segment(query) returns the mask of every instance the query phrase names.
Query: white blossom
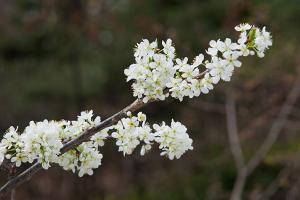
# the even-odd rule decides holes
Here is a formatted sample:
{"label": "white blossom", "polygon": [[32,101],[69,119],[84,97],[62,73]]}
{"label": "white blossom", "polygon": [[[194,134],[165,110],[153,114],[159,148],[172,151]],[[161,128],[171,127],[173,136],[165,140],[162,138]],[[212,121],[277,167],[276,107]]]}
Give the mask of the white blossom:
{"label": "white blossom", "polygon": [[235,30],[241,32],[243,32],[251,29],[252,26],[250,24],[246,23],[243,23],[235,27]]}
{"label": "white blossom", "polygon": [[162,125],[154,124],[153,127],[156,132],[155,133],[156,139],[154,140],[160,144],[159,147],[162,151],[161,155],[166,155],[172,160],[175,158],[179,159],[182,155],[184,153],[188,150],[192,150],[193,149],[192,144],[192,139],[190,139],[188,134],[186,133],[187,129],[186,127],[179,122],[176,122],[172,120],[171,125],[172,126],[167,126],[163,121]]}
{"label": "white blossom", "polygon": [[255,36],[255,43],[257,51],[257,55],[260,57],[264,57],[265,53],[265,49],[266,51],[272,44],[272,38],[269,32],[267,32],[265,28],[264,26],[262,30],[256,29]]}
{"label": "white blossom", "polygon": [[206,68],[209,69],[209,72],[212,77],[212,81],[214,84],[218,83],[221,79],[225,81],[230,81],[233,71],[233,67],[229,65],[227,61],[223,59],[217,57],[213,57],[211,62],[206,64]]}
{"label": "white blossom", "polygon": [[225,54],[223,55],[227,62],[227,65],[231,68],[233,69],[235,67],[241,67],[242,64],[241,61],[238,60],[239,56],[239,53],[235,51],[230,54]]}
{"label": "white blossom", "polygon": [[219,40],[215,41],[216,40],[211,40],[209,43],[210,47],[207,49],[206,53],[210,55],[211,56],[217,56],[218,51],[222,50],[224,47],[224,43]]}
{"label": "white blossom", "polygon": [[201,79],[200,84],[200,88],[202,93],[206,94],[211,90],[213,89],[213,82],[209,73],[207,73],[205,74],[203,79]]}
{"label": "white blossom", "polygon": [[163,51],[169,58],[173,59],[175,56],[175,49],[172,45],[172,41],[171,39],[167,39],[167,41],[166,42],[162,41]]}
{"label": "white blossom", "polygon": [[144,57],[148,57],[148,56],[150,57],[154,55],[155,50],[157,47],[157,41],[151,42],[150,44],[149,40],[145,39],[140,43],[136,45],[135,52],[134,56],[138,58]]}
{"label": "white blossom", "polygon": [[204,55],[203,54],[199,54],[199,55],[195,57],[195,59],[193,63],[193,66],[197,67],[201,65],[203,63],[204,59]]}

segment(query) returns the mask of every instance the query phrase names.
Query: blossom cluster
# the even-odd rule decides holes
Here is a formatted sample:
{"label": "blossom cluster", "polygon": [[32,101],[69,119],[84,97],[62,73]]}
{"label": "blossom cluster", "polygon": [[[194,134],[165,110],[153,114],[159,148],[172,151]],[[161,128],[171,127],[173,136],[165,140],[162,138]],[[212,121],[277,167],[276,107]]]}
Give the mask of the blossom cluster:
{"label": "blossom cluster", "polygon": [[131,154],[137,146],[141,144],[140,154],[143,155],[149,150],[155,142],[159,144],[159,148],[163,150],[162,155],[166,155],[171,159],[175,158],[180,158],[182,154],[188,150],[192,149],[192,140],[186,132],[187,130],[185,126],[178,122],[172,121],[170,128],[163,121],[161,126],[154,124],[152,129],[146,121],[146,115],[140,112],[135,117],[128,111],[127,117],[123,118],[115,125],[108,127],[93,135],[90,140],[81,144],[73,149],[61,154],[60,151],[65,143],[77,137],[85,131],[99,125],[101,122],[100,116],[93,119],[93,111],[81,112],[76,121],[68,121],[64,120],[58,121],[51,121],[45,120],[41,122],[35,122],[31,121],[22,134],[18,133],[18,130],[13,127],[8,129],[0,143],[0,165],[5,158],[9,160],[18,167],[23,163],[28,163],[37,162],[41,164],[44,169],[48,169],[53,163],[57,164],[65,170],[69,170],[74,173],[78,173],[80,177],[86,174],[93,175],[93,169],[100,167],[103,156],[100,151],[100,147],[104,146],[104,141],[108,138],[112,138],[116,140],[116,144],[124,155]]}
{"label": "blossom cluster", "polygon": [[[101,164],[101,162],[103,157],[98,148],[104,145],[104,141],[108,136],[106,129],[99,132],[92,136],[91,140],[83,143],[74,149],[67,152],[58,157],[54,162],[61,166],[65,170],[70,170],[74,173],[77,172],[80,177],[86,174],[93,175],[93,169],[98,168]],[[98,115],[93,121],[93,111],[88,112],[81,112],[76,121],[65,121],[61,124],[63,124],[63,130],[61,133],[61,139],[66,142],[76,138],[82,133],[87,130],[100,124],[101,120]]]}
{"label": "blossom cluster", "polygon": [[[235,27],[235,30],[239,32],[239,37],[236,43],[228,38],[224,40],[219,39],[210,41],[206,54],[210,57],[206,61],[203,53],[196,56],[190,64],[187,57],[181,59],[175,57],[175,49],[172,43],[171,39],[162,42],[162,49],[159,49],[157,40],[152,43],[145,39],[136,46],[134,55],[135,57],[135,63],[130,65],[124,72],[127,77],[127,81],[133,80],[132,86],[133,90],[133,95],[143,100],[145,103],[152,99],[156,99],[163,100],[170,95],[174,98],[179,99],[181,102],[185,96],[191,97],[198,97],[201,93],[205,94],[214,88],[214,84],[216,84],[221,80],[226,81],[230,81],[235,68],[239,68],[242,64],[239,58],[243,56],[256,55],[259,57],[264,57],[264,53],[272,44],[272,38],[270,33],[266,31],[265,27],[261,29],[248,24],[241,24]],[[202,73],[200,69],[202,66]]]}
{"label": "blossom cluster", "polygon": [[146,115],[140,112],[137,116],[132,116],[129,111],[128,117],[121,120],[113,127],[116,130],[112,133],[112,137],[116,139],[116,144],[119,148],[119,151],[123,152],[124,155],[131,154],[136,147],[140,144],[142,144],[140,154],[143,155],[150,149],[154,143],[158,143],[159,147],[162,151],[161,155],[165,155],[172,160],[173,160],[175,156],[178,160],[187,150],[192,150],[192,140],[187,133],[187,128],[179,122],[172,121],[170,126],[166,125],[163,121],[162,125],[154,124],[152,129],[146,121]]}
{"label": "blossom cluster", "polygon": [[76,121],[51,121],[45,120],[41,122],[35,122],[31,121],[28,125],[20,135],[14,127],[10,127],[4,136],[0,143],[0,165],[6,157],[18,167],[23,163],[27,163],[37,162],[41,164],[44,169],[48,169],[51,165],[51,163],[55,163],[61,166],[66,170],[71,170],[74,172],[78,172],[80,177],[84,174],[92,174],[91,169],[96,168],[101,164],[102,155],[97,148],[104,145],[104,139],[108,136],[106,132],[102,131],[95,134],[91,139],[91,141],[83,143],[74,149],[67,152],[60,156],[60,151],[63,146],[63,144],[75,138],[85,131],[100,124],[100,117],[96,117],[93,121],[93,111],[82,112]]}

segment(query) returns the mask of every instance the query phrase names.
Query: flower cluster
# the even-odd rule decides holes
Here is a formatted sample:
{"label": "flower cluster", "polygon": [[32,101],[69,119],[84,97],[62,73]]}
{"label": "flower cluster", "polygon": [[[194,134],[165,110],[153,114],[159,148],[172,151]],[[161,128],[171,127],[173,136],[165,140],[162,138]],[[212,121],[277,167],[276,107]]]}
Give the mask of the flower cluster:
{"label": "flower cluster", "polygon": [[116,139],[116,144],[119,148],[119,151],[123,152],[124,155],[131,154],[136,147],[140,144],[142,144],[140,154],[143,155],[149,150],[150,150],[154,142],[158,143],[159,147],[163,151],[160,155],[167,155],[171,161],[174,157],[179,158],[188,150],[192,150],[192,140],[187,133],[187,128],[179,122],[174,122],[172,119],[171,126],[167,126],[164,121],[160,127],[157,123],[153,125],[153,130],[146,122],[146,115],[140,112],[137,116],[132,116],[129,111],[127,118],[124,118],[118,122],[118,124],[113,127],[116,130],[112,133],[112,137]]}
{"label": "flower cluster", "polygon": [[155,141],[161,145],[158,147],[164,151],[160,154],[163,155],[167,155],[172,161],[175,158],[179,159],[183,153],[184,153],[188,150],[192,150],[193,149],[192,144],[192,139],[190,139],[188,134],[186,133],[187,129],[186,127],[179,122],[176,122],[172,120],[171,125],[172,126],[168,126],[163,122],[161,126],[157,125],[159,124],[154,124],[153,127],[156,132],[154,133],[155,137]]}
{"label": "flower cluster", "polygon": [[[60,156],[56,162],[58,164],[65,170],[70,170],[74,173],[77,172],[80,177],[86,174],[93,175],[93,169],[97,168],[101,165],[101,161],[103,157],[98,148],[104,145],[104,141],[108,136],[107,129],[106,129],[99,132],[92,136],[90,142],[85,142],[80,145],[74,149],[67,152]],[[81,112],[76,121],[64,121],[64,130],[61,135],[61,139],[64,141],[69,141],[75,138],[85,131],[100,124],[101,120],[98,115],[93,121],[93,110],[88,112]]]}
{"label": "flower cluster", "polygon": [[170,39],[163,43],[164,47],[162,51],[164,53],[157,53],[157,40],[151,43],[147,40],[143,40],[139,45],[138,43],[134,53],[135,57],[136,63],[131,65],[129,68],[124,71],[127,77],[127,81],[135,80],[132,86],[134,89],[134,96],[141,98],[143,97],[143,101],[147,102],[151,99],[158,99],[163,100],[169,95],[164,93],[165,85],[170,82],[174,75],[176,71],[173,66],[174,65],[173,60],[175,56],[175,50],[171,43]]}
{"label": "flower cluster", "polygon": [[[156,99],[163,100],[170,95],[174,98],[179,99],[181,102],[186,95],[191,98],[199,96],[201,93],[205,94],[213,89],[213,85],[218,83],[221,80],[226,81],[230,81],[235,68],[240,67],[242,63],[238,60],[241,56],[256,55],[260,57],[264,57],[264,53],[272,44],[272,39],[270,33],[266,31],[265,27],[261,29],[248,24],[241,24],[234,29],[239,32],[239,37],[237,43],[228,38],[224,40],[211,40],[209,43],[209,48],[205,51],[210,58],[205,60],[204,55],[200,54],[194,58],[193,62],[189,63],[187,58],[180,59],[175,57],[175,50],[170,39],[166,41],[162,41],[163,48],[159,50],[157,41],[151,42],[144,40],[136,46],[134,55],[136,62],[123,71],[127,77],[127,81],[134,80],[132,85],[133,91],[133,95],[147,102],[152,99]],[[200,73],[200,67],[204,68]]]}
{"label": "flower cluster", "polygon": [[74,173],[78,173],[80,177],[86,174],[93,175],[93,169],[100,167],[103,156],[99,150],[104,144],[105,139],[112,138],[116,140],[116,144],[124,155],[131,154],[136,147],[141,144],[140,154],[144,156],[146,152],[151,149],[153,143],[157,142],[163,151],[162,155],[166,155],[171,159],[180,157],[186,150],[191,149],[192,141],[186,132],[187,129],[179,122],[172,122],[171,127],[167,126],[164,121],[160,129],[156,128],[159,125],[154,125],[155,133],[146,120],[146,115],[140,112],[134,117],[129,111],[126,117],[121,119],[117,124],[104,129],[92,136],[89,141],[84,142],[75,148],[61,155],[60,151],[64,143],[68,142],[77,137],[85,131],[101,124],[100,116],[93,119],[93,111],[81,112],[76,121],[49,121],[45,120],[41,122],[32,122],[27,126],[22,134],[19,134],[14,127],[10,127],[0,143],[0,165],[5,158],[16,164],[17,168],[23,163],[31,163],[35,161],[41,164],[44,169],[49,169],[51,163],[56,163],[65,170],[69,170]]}
{"label": "flower cluster", "polygon": [[146,115],[140,112],[137,116],[133,116],[130,112],[127,113],[128,117],[126,118],[122,118],[114,127],[113,125],[114,132],[112,133],[112,137],[116,139],[116,144],[119,148],[119,151],[123,152],[123,155],[130,154],[132,154],[133,150],[141,143],[143,143],[143,145],[141,149],[141,155],[144,155],[146,151],[151,149],[151,145],[154,139],[154,136],[149,125],[146,122]]}
{"label": "flower cluster", "polygon": [[20,166],[22,162],[27,162],[31,163],[35,160],[42,164],[43,168],[48,169],[50,166],[50,162],[57,160],[58,156],[63,145],[59,137],[59,135],[62,130],[61,126],[57,122],[45,120],[37,123],[31,122],[26,128],[23,134],[19,135],[14,127],[10,127],[2,140],[0,144],[0,149],[2,149],[2,153],[0,162],[3,161],[4,157],[11,160],[11,162],[15,162],[16,166]]}
{"label": "flower cluster", "polygon": [[28,160],[26,155],[24,151],[23,153],[24,144],[21,140],[20,136],[17,132],[17,131],[14,127],[10,127],[4,136],[0,144],[0,163],[5,159],[3,158],[11,159],[11,161],[16,163],[16,166],[20,166],[21,164],[21,162],[27,162]]}
{"label": "flower cluster", "polygon": [[31,163],[35,161],[41,164],[44,169],[48,169],[51,163],[57,163],[65,169],[67,170],[78,171],[80,177],[84,174],[92,174],[91,169],[96,168],[101,164],[102,154],[98,151],[98,147],[104,144],[104,139],[108,136],[105,131],[101,131],[93,136],[90,141],[82,144],[74,150],[71,150],[60,156],[60,151],[64,143],[69,141],[75,138],[84,131],[92,127],[99,125],[100,121],[100,117],[97,117],[92,121],[93,113],[91,110],[90,112],[82,112],[76,121],[51,121],[45,120],[41,122],[36,122],[31,121],[22,134],[19,134],[14,127],[10,127],[1,141],[0,146],[0,165],[5,158],[16,164],[17,168],[23,163],[27,162]]}
{"label": "flower cluster", "polygon": [[44,120],[45,121],[34,123],[36,122],[31,121],[29,125],[25,129],[24,133],[20,135],[22,142],[24,147],[22,151],[25,153],[28,159],[28,162],[32,163],[36,158],[40,164],[41,163],[44,169],[48,169],[50,166],[50,162],[53,162],[57,160],[60,153],[60,150],[63,146],[62,140],[60,138],[60,134],[63,130],[62,131],[62,126],[58,123],[54,121],[50,121]]}

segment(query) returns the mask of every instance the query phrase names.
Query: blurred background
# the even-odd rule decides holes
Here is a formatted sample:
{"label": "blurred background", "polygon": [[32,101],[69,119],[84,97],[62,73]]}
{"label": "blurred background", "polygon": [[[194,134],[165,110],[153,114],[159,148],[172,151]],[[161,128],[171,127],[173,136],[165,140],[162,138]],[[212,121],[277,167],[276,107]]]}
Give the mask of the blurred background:
{"label": "blurred background", "polygon": [[[143,109],[151,122],[178,120],[187,126],[194,141],[194,150],[186,153],[181,159],[171,161],[164,157],[159,156],[159,151],[154,149],[144,157],[140,157],[138,151],[124,158],[112,141],[106,143],[102,151],[104,156],[102,166],[96,170],[94,175],[81,178],[58,167],[53,167],[34,176],[32,180],[18,188],[16,192],[16,199],[87,199],[92,200],[103,199],[108,200],[123,199],[127,200],[144,199],[168,200],[195,199],[229,199],[237,176],[237,171],[230,148],[226,124],[226,95],[230,93],[236,104],[239,135],[245,158],[249,160],[266,137],[272,124],[299,74],[300,64],[300,0],[294,0],[200,0],[48,0],[0,0],[0,124],[1,136],[12,124],[22,130],[31,120],[56,119],[74,119],[83,110],[91,109],[103,119],[118,111],[133,101],[130,84],[125,82],[123,70],[134,61],[133,46],[143,38],[154,39],[172,38],[176,46],[178,56],[191,58],[203,52],[211,39],[237,38],[237,34],[233,30],[234,26],[242,22],[247,22],[260,26],[266,26],[273,35],[274,43],[264,59],[253,57],[243,58],[243,66],[235,73],[231,82],[218,84],[211,93],[192,99],[185,99],[182,103],[172,99],[149,105]],[[276,141],[267,155],[248,178],[243,193],[243,199],[255,199],[266,194],[271,187],[271,193],[267,195],[269,199],[300,199],[300,169],[298,165],[300,145],[300,99],[294,106]],[[0,185],[4,184],[7,179],[6,175],[0,171]]]}

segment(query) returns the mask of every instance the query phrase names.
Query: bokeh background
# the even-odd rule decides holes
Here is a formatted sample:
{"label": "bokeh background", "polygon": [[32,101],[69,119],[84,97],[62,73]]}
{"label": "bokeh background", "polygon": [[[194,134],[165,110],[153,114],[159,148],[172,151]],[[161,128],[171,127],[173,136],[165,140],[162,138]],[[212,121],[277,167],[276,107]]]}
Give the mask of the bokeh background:
{"label": "bokeh background", "polygon": [[[16,199],[103,199],[107,200],[124,199],[128,200],[143,199],[167,200],[229,199],[237,173],[229,146],[224,105],[226,93],[233,93],[237,106],[239,133],[246,159],[250,158],[263,140],[286,97],[295,79],[299,76],[300,60],[300,0],[294,0],[160,0],[9,0],[0,0],[0,124],[1,136],[10,125],[17,126],[22,130],[31,120],[56,119],[74,119],[80,111],[91,109],[104,119],[133,101],[130,84],[125,82],[123,70],[133,62],[133,46],[143,38],[154,39],[172,38],[176,46],[178,57],[187,56],[191,58],[205,50],[210,40],[227,37],[236,38],[237,34],[233,31],[233,27],[241,22],[247,22],[266,27],[273,33],[274,44],[263,59],[252,57],[243,58],[243,67],[237,70],[231,82],[218,84],[210,94],[193,99],[185,99],[182,103],[171,99],[150,105],[143,109],[152,123],[164,120],[168,122],[173,118],[182,122],[187,126],[194,141],[194,150],[187,153],[179,160],[170,161],[160,156],[156,149],[141,158],[138,151],[124,158],[112,141],[107,143],[102,150],[104,157],[102,166],[96,170],[93,176],[78,177],[57,167],[38,173],[32,180],[18,188],[16,192]],[[296,104],[276,143],[263,161],[249,178],[246,185],[243,199],[253,199],[277,179],[280,172],[299,160],[300,140],[300,109]],[[288,199],[292,189],[300,188],[300,176],[299,168],[288,169],[289,175],[277,182],[278,186],[269,199]],[[4,184],[7,179],[6,175],[0,172],[0,183]],[[295,199],[300,199],[300,192],[296,190]]]}

